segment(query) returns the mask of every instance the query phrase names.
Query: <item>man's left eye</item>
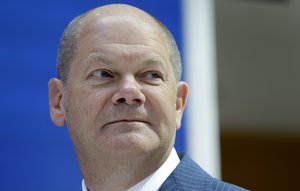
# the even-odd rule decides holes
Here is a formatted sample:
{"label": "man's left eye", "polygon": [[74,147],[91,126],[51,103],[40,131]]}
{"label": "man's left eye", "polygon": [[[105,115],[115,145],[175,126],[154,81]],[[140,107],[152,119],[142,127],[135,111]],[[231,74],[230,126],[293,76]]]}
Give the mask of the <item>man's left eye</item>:
{"label": "man's left eye", "polygon": [[162,76],[160,72],[154,71],[149,71],[151,72],[147,72],[145,76],[146,77],[152,79],[162,79]]}

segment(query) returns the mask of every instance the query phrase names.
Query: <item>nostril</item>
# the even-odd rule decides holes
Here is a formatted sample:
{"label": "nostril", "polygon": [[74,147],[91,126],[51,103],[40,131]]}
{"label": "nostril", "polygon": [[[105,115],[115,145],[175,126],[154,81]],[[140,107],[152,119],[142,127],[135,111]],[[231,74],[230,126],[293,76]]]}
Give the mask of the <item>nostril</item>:
{"label": "nostril", "polygon": [[124,87],[122,86],[121,88],[116,91],[112,97],[112,102],[114,105],[123,104],[131,105],[136,104],[140,105],[144,103],[145,101],[145,97],[143,93],[141,90],[134,86],[128,86]]}
{"label": "nostril", "polygon": [[132,99],[127,99],[123,97],[122,97],[118,99],[116,99],[118,100],[114,103],[117,104],[123,103],[131,105],[132,104],[141,104],[142,102],[142,100],[140,99],[134,99],[130,100]]}
{"label": "nostril", "polygon": [[137,103],[141,103],[141,100],[139,99],[134,99],[133,101]]}
{"label": "nostril", "polygon": [[125,103],[126,101],[126,99],[124,98],[119,98],[118,101],[120,103]]}

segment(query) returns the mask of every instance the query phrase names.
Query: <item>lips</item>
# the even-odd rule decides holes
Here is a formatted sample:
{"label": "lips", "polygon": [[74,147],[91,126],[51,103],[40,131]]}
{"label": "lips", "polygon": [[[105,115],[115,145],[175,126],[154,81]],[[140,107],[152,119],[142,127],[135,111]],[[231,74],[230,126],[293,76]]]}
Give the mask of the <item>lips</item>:
{"label": "lips", "polygon": [[117,123],[130,123],[137,122],[144,123],[150,125],[150,123],[144,120],[138,119],[121,119],[119,120],[114,120],[107,123],[102,127],[104,127],[108,125],[109,125]]}

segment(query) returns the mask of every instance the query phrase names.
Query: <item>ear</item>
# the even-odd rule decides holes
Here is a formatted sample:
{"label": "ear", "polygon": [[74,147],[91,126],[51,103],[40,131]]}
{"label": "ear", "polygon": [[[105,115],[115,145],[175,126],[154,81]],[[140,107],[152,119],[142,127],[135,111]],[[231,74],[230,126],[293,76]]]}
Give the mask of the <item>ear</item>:
{"label": "ear", "polygon": [[49,95],[49,99],[50,115],[53,122],[55,124],[58,126],[63,126],[65,121],[64,103],[63,94],[64,88],[62,83],[61,80],[60,80],[56,78],[53,78],[49,80],[48,85]]}
{"label": "ear", "polygon": [[188,93],[188,84],[185,82],[182,81],[177,84],[177,90],[176,107],[176,128],[179,129],[181,125],[181,121],[183,112],[186,105]]}

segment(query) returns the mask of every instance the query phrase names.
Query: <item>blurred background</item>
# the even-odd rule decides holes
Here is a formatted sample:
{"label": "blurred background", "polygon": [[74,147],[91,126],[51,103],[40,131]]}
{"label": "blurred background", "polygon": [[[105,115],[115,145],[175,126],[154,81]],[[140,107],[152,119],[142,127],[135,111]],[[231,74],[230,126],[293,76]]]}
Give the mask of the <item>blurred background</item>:
{"label": "blurred background", "polygon": [[[216,57],[218,118],[220,132],[217,138],[220,142],[220,160],[222,171],[222,179],[252,190],[293,190],[297,188],[298,173],[300,169],[300,88],[299,84],[300,58],[300,1],[296,0],[215,0],[212,12],[214,16]],[[185,57],[183,35],[184,31],[183,8],[184,0],[145,1],[135,0],[110,0],[92,1],[72,0],[58,1],[18,0],[14,1],[2,0],[0,16],[0,58],[1,62],[0,79],[1,89],[0,98],[1,102],[0,115],[0,185],[2,190],[52,190],[80,190],[82,177],[76,159],[75,153],[66,127],[59,128],[53,125],[49,116],[47,83],[50,78],[56,76],[56,55],[59,39],[66,25],[76,16],[94,7],[110,3],[129,3],[148,12],[163,22],[173,33],[183,57]],[[186,117],[177,135],[176,148],[179,152],[188,150],[186,130]],[[184,78],[189,74],[186,70]],[[183,67],[188,64],[184,62]]]}
{"label": "blurred background", "polygon": [[253,190],[297,190],[297,183],[299,179],[300,163],[300,88],[299,84],[300,80],[300,1],[294,0],[271,0],[267,1],[259,0],[255,1],[247,0],[217,0],[215,4],[217,44],[217,58],[221,139],[222,165],[222,175],[224,180],[231,180]]}

